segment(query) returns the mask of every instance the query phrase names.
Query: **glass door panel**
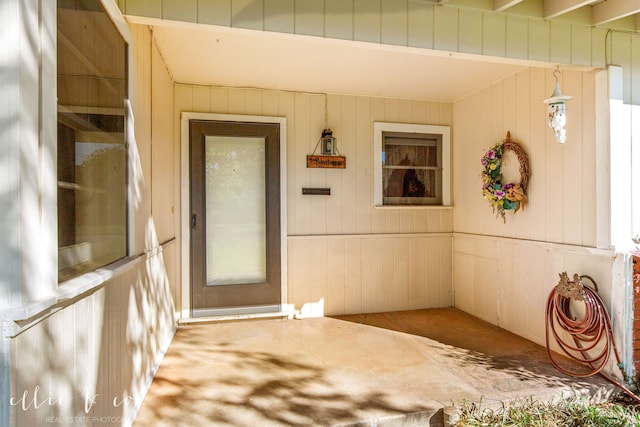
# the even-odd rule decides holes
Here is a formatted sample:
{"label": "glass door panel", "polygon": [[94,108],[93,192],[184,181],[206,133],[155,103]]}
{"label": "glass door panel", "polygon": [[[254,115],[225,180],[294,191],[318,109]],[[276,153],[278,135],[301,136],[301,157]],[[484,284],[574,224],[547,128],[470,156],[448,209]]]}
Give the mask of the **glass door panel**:
{"label": "glass door panel", "polygon": [[206,286],[213,286],[262,283],[266,281],[266,230],[265,171],[265,138],[255,137],[205,136],[206,257]]}

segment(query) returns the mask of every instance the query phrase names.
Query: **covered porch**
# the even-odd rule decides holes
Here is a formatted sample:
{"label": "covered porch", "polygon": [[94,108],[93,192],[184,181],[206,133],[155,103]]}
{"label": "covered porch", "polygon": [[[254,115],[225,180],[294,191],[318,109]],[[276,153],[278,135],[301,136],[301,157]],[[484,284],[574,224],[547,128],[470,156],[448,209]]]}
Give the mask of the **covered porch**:
{"label": "covered porch", "polygon": [[[598,378],[578,380],[562,375],[550,365],[544,347],[544,303],[560,272],[593,276],[610,312],[628,377],[636,378],[640,365],[639,294],[632,284],[630,251],[640,242],[637,193],[639,150],[631,150],[637,138],[640,72],[639,8],[612,11],[611,2],[571,2],[576,8],[546,11],[549,0],[496,1],[366,0],[93,0],[53,2],[10,0],[0,13],[9,37],[22,41],[0,55],[9,62],[1,90],[6,91],[4,165],[3,271],[0,296],[0,424],[15,426],[68,422],[85,425],[393,425],[445,423],[444,409],[465,399],[491,405],[517,398],[545,399],[579,392],[604,400],[614,388]],[[187,118],[192,116],[224,121],[279,124],[280,139],[279,182],[279,233],[273,233],[279,252],[279,306],[296,310],[301,318],[208,324],[194,321],[194,264],[195,217],[191,207],[192,164]],[[65,167],[80,171],[83,154],[71,137],[63,144],[57,139],[60,110],[92,123],[109,116],[119,123],[96,134],[77,129],[96,152],[117,133],[120,207],[117,228],[102,220],[96,225],[120,243],[116,262],[94,266],[70,280],[57,277],[68,253],[73,267],[100,246],[81,239],[70,246],[58,240],[61,231],[79,228],[64,221],[94,219],[96,208],[59,213],[59,191],[112,191],[56,177]],[[380,126],[403,125],[405,135],[413,126],[447,128],[451,147],[442,142],[441,203],[410,206],[384,205]],[[529,157],[531,173],[526,209],[499,219],[483,195],[481,157],[510,134]],[[559,144],[547,123],[547,99],[557,81],[570,97],[566,142]],[[346,168],[309,168],[307,162],[325,129],[332,129]],[[518,181],[518,164],[512,160],[503,170],[505,182]],[[106,162],[89,166],[97,178],[114,177]],[[100,69],[116,63],[121,70],[116,82]],[[69,99],[60,98],[68,80],[94,83],[69,86]],[[66,47],[71,61],[59,60],[57,46]],[[116,43],[119,61],[101,48]],[[84,32],[106,28],[111,32],[97,32],[95,44]],[[115,86],[121,89],[116,104],[108,95]],[[603,10],[617,13],[610,26]],[[59,165],[63,145],[69,161]]]}

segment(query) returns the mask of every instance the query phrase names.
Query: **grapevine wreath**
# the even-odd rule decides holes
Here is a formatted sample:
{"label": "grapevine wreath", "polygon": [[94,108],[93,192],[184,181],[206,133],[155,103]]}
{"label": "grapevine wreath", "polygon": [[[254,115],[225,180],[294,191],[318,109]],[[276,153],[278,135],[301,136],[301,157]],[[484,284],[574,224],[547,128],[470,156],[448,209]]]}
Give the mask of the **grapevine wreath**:
{"label": "grapevine wreath", "polygon": [[[526,192],[530,173],[528,157],[521,146],[510,139],[510,132],[507,132],[506,139],[489,149],[480,160],[484,168],[481,175],[483,186],[482,188],[484,197],[492,206],[494,212],[505,220],[505,210],[512,210],[515,212],[525,207],[527,200]],[[519,162],[520,182],[503,184],[501,171],[502,159],[503,154],[508,151],[512,151],[516,156]]]}

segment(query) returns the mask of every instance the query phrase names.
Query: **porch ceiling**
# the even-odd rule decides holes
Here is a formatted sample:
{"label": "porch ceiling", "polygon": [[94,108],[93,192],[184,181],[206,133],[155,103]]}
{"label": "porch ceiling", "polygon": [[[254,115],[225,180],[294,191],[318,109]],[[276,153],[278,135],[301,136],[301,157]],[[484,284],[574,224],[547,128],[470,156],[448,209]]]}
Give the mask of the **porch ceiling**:
{"label": "porch ceiling", "polygon": [[422,49],[399,47],[305,36],[205,26],[197,27],[161,25],[153,27],[153,33],[158,47],[174,80],[181,83],[238,87],[250,87],[325,93],[335,93],[452,102],[516,72],[524,67],[525,63],[492,62],[467,55],[446,53]]}

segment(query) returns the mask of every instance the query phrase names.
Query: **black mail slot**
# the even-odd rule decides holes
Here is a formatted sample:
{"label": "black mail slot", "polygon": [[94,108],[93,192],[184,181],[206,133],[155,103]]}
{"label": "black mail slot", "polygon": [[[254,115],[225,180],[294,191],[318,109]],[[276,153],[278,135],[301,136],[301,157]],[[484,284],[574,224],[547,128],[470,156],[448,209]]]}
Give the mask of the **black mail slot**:
{"label": "black mail slot", "polygon": [[331,191],[330,188],[302,188],[302,194],[305,195],[330,195]]}

